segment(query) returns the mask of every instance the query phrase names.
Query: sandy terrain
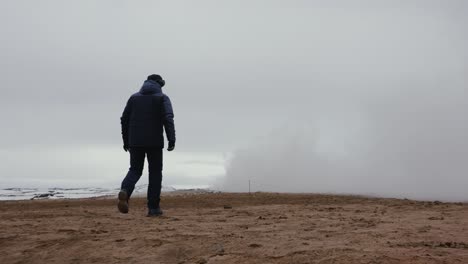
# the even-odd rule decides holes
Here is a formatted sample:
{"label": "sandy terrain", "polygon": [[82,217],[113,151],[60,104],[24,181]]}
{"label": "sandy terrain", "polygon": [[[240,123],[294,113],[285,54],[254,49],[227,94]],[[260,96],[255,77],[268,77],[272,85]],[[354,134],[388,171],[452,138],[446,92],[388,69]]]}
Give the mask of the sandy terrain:
{"label": "sandy terrain", "polygon": [[145,199],[139,198],[132,200],[130,214],[122,215],[117,212],[115,199],[98,199],[23,201],[0,202],[0,263],[209,263],[468,263],[468,204],[429,202],[419,202],[391,199],[375,199],[345,196],[258,193],[254,194],[214,194],[184,194],[165,196],[162,203],[166,216],[158,218],[146,218]]}

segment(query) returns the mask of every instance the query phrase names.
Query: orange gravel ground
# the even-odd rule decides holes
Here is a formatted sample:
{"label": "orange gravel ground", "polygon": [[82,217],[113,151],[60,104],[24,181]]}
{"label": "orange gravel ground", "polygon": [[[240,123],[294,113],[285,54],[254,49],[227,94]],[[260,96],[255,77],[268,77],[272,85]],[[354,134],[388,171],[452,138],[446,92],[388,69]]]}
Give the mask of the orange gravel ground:
{"label": "orange gravel ground", "polygon": [[261,193],[247,194],[225,193],[205,193],[199,194],[183,193],[163,196],[162,206],[166,215],[158,218],[146,218],[145,198],[136,198],[131,201],[130,213],[125,215],[117,212],[115,198],[60,200],[8,201],[0,202],[0,263],[232,263],[439,263],[468,263],[468,203],[417,202],[408,200],[370,198],[351,196]]}

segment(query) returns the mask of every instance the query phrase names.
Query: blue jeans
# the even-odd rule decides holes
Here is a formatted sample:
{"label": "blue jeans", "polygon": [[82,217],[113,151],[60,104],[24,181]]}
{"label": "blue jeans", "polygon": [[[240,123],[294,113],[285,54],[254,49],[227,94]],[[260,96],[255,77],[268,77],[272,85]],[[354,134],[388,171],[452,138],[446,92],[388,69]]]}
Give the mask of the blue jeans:
{"label": "blue jeans", "polygon": [[129,151],[130,153],[130,167],[126,176],[122,182],[121,189],[126,189],[129,198],[142,174],[144,166],[145,154],[147,155],[149,174],[149,183],[147,192],[148,208],[153,209],[159,207],[162,180],[163,158],[163,148],[153,148],[131,147]]}

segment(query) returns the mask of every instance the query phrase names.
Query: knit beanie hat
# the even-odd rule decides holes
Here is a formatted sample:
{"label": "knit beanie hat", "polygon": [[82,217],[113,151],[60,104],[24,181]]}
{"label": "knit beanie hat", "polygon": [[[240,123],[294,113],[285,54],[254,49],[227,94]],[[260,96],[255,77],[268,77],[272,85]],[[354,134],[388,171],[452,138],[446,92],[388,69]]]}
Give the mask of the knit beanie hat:
{"label": "knit beanie hat", "polygon": [[154,74],[147,76],[147,80],[151,80],[155,81],[161,85],[162,88],[165,84],[165,82],[160,75]]}

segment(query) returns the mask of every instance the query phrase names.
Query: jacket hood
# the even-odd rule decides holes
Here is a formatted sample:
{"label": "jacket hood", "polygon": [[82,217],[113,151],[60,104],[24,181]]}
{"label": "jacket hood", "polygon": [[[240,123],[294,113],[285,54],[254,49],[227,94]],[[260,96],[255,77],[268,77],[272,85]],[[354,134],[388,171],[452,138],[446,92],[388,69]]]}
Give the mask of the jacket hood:
{"label": "jacket hood", "polygon": [[151,80],[146,80],[143,84],[139,92],[142,94],[146,95],[151,94],[162,94],[161,85],[155,81]]}

